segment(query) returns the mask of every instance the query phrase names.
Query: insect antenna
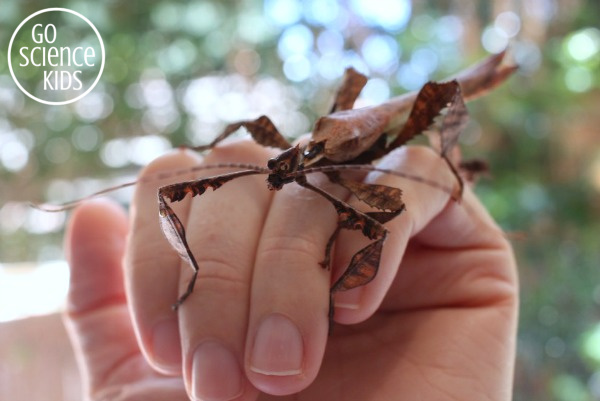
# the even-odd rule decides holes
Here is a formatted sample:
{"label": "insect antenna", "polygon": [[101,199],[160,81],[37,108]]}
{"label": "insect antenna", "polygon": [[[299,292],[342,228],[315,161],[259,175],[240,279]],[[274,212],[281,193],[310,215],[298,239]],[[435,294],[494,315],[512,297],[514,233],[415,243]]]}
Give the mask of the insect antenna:
{"label": "insect antenna", "polygon": [[[359,164],[355,165],[349,164],[342,164],[340,165],[332,165],[313,167],[300,170],[293,174],[297,176],[320,172],[325,173],[329,172],[348,171],[360,171],[379,172],[409,179],[440,190],[450,195],[451,198],[456,201],[459,206],[462,207],[469,216],[474,219],[481,219],[479,213],[475,210],[473,206],[467,203],[459,202],[461,198],[456,196],[456,189],[433,180],[428,179],[421,176],[394,170],[377,167],[369,164]],[[499,231],[497,232],[508,240],[522,240],[527,238],[527,234],[519,233],[506,232],[498,226],[492,229]]]}
{"label": "insect antenna", "polygon": [[414,174],[388,169],[378,167],[368,164],[340,164],[338,165],[332,165],[313,167],[303,169],[296,172],[292,175],[299,176],[319,172],[325,173],[329,172],[350,171],[360,171],[379,172],[404,178],[430,186],[441,190],[453,196],[455,192],[455,189],[451,187],[430,179]]}
{"label": "insect antenna", "polygon": [[101,190],[76,200],[56,205],[44,203],[36,203],[30,202],[28,206],[47,212],[59,212],[71,209],[83,202],[94,199],[103,195],[125,188],[133,186],[137,184],[150,183],[158,180],[162,180],[204,170],[229,168],[234,169],[243,169],[256,171],[258,173],[268,173],[269,170],[252,164],[242,163],[233,163],[219,163],[207,165],[200,165],[189,168],[165,171],[150,175],[137,180],[124,183]]}

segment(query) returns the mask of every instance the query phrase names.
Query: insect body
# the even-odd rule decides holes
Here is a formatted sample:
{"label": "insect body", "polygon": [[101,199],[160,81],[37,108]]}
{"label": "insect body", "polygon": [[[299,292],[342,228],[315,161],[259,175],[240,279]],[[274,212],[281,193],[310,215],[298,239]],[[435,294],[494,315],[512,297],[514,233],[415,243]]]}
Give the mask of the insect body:
{"label": "insect body", "polygon": [[[372,242],[355,253],[346,269],[330,288],[330,323],[333,318],[332,300],[334,293],[367,284],[377,273],[384,241],[388,232],[383,224],[400,214],[405,209],[400,188],[358,182],[344,178],[342,172],[346,170],[370,170],[405,176],[401,173],[377,168],[370,163],[433,127],[438,134],[433,142],[457,178],[458,184],[456,190],[420,177],[408,177],[453,193],[454,199],[459,199],[462,192],[463,182],[458,169],[451,160],[449,154],[468,118],[464,100],[479,96],[502,82],[514,71],[516,67],[499,67],[504,54],[500,53],[446,83],[427,83],[419,92],[395,98],[379,106],[352,110],[355,101],[366,82],[366,78],[352,69],[347,70],[330,115],[318,119],[308,144],[304,146],[293,146],[282,136],[268,117],[262,116],[255,120],[242,121],[228,125],[221,135],[208,145],[191,148],[199,151],[208,150],[242,127],[246,128],[256,142],[263,145],[281,148],[283,152],[268,161],[266,168],[252,166],[244,170],[161,187],[158,193],[159,211],[161,227],[170,244],[193,268],[194,274],[186,290],[173,306],[178,308],[192,292],[200,268],[186,240],[185,228],[168,203],[182,200],[188,194],[199,197],[209,188],[215,190],[230,181],[247,175],[267,174],[267,187],[271,190],[278,190],[293,182],[320,195],[332,204],[338,216],[337,225],[326,246],[322,267],[329,268],[331,249],[341,229],[358,230]],[[378,211],[362,212],[310,183],[306,175],[321,171],[334,183],[341,185],[363,202]]]}
{"label": "insect body", "polygon": [[[170,244],[192,268],[194,273],[185,291],[173,306],[175,310],[191,295],[200,268],[188,243],[184,226],[168,203],[183,200],[187,195],[200,196],[210,188],[216,190],[226,183],[240,177],[258,174],[267,174],[267,187],[271,190],[279,190],[288,184],[295,183],[322,196],[331,203],[337,214],[337,226],[327,242],[321,266],[329,269],[331,249],[341,229],[359,231],[372,242],[355,253],[346,269],[330,288],[330,324],[333,320],[333,294],[364,285],[376,277],[384,241],[388,232],[384,224],[397,216],[405,209],[401,189],[388,186],[364,183],[344,178],[342,172],[350,170],[376,171],[408,178],[437,188],[451,194],[455,200],[460,199],[464,182],[459,172],[461,167],[467,177],[481,172],[483,163],[460,163],[459,168],[451,158],[451,151],[456,145],[458,136],[469,118],[464,101],[480,96],[501,83],[516,70],[516,66],[502,66],[503,52],[490,57],[474,67],[459,74],[452,80],[441,83],[429,82],[417,93],[411,93],[391,99],[381,105],[359,109],[352,109],[354,103],[367,81],[366,77],[352,69],[347,70],[329,115],[320,118],[316,123],[309,142],[303,146],[292,146],[279,132],[269,118],[265,116],[228,125],[211,144],[189,148],[198,151],[209,150],[243,126],[258,144],[283,149],[279,155],[269,160],[265,167],[242,164],[231,164],[211,167],[238,167],[239,171],[160,187],[158,194],[160,226]],[[433,132],[430,141],[455,175],[458,185],[449,186],[417,176],[376,167],[371,163],[426,131]],[[364,203],[376,211],[362,212],[309,182],[306,176],[318,172],[323,173],[334,183],[342,186]],[[82,201],[122,187],[133,185],[138,181],[107,189],[80,200],[57,207],[33,205],[47,211],[60,211],[71,207]],[[206,169],[211,166],[201,166],[192,170]]]}

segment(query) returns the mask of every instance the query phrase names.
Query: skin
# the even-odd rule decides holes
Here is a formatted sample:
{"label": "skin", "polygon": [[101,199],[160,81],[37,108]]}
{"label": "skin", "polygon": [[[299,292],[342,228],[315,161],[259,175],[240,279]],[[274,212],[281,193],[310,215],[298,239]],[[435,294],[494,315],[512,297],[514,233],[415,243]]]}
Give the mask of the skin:
{"label": "skin", "polygon": [[[186,227],[188,239],[201,268],[194,292],[176,313],[169,308],[187,284],[191,270],[171,249],[158,226],[156,188],[169,181],[140,185],[136,190],[129,219],[123,210],[108,201],[89,202],[78,207],[71,220],[65,244],[72,271],[66,323],[83,373],[86,394],[93,400],[175,400],[202,399],[266,400],[282,395],[295,400],[386,400],[390,399],[511,400],[515,353],[518,289],[516,268],[510,244],[468,187],[460,204],[452,201],[447,193],[420,183],[386,175],[368,175],[366,181],[397,186],[403,190],[407,211],[385,225],[389,230],[378,275],[368,286],[336,295],[336,324],[330,338],[327,334],[328,289],[333,277],[341,273],[354,253],[369,242],[359,234],[343,231],[335,248],[331,272],[319,268],[327,239],[337,223],[333,208],[322,198],[292,183],[276,193],[267,191],[263,176],[245,177],[191,201],[189,197],[173,206]],[[275,375],[261,374],[253,355],[259,323],[274,313],[274,322],[289,322],[298,329],[300,342],[300,368]],[[159,171],[227,161],[248,162],[262,165],[277,152],[244,140],[217,147],[203,159],[182,150],[155,160],[141,174],[148,177]],[[453,176],[438,155],[428,148],[406,147],[389,154],[379,165],[425,176],[439,182],[452,182]],[[359,203],[315,173],[308,179],[353,205]],[[208,352],[194,367],[194,353],[203,343]],[[269,349],[277,338],[262,348],[263,355],[279,351]],[[274,360],[269,367],[281,370],[280,360]]]}

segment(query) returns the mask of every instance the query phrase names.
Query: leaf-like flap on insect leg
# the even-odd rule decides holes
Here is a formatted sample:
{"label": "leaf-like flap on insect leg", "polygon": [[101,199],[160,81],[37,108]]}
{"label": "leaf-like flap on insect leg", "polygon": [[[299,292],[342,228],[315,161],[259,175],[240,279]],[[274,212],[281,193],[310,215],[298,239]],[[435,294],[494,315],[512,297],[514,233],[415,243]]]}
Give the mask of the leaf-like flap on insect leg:
{"label": "leaf-like flap on insect leg", "polygon": [[345,72],[342,83],[336,94],[335,100],[330,113],[338,112],[339,111],[352,109],[357,98],[367,82],[367,77],[351,67],[345,70]]}
{"label": "leaf-like flap on insect leg", "polygon": [[270,119],[264,115],[253,121],[245,122],[243,125],[251,134],[254,140],[258,143],[264,146],[268,146],[283,149],[288,149],[291,145],[280,133],[276,127]]}
{"label": "leaf-like flap on insect leg", "polygon": [[250,133],[252,137],[257,143],[262,145],[284,149],[291,147],[291,145],[280,133],[274,124],[268,117],[263,115],[254,120],[248,120],[236,122],[228,125],[220,135],[209,144],[191,148],[197,151],[204,151],[212,148],[218,143],[237,131],[239,128],[244,127]]}
{"label": "leaf-like flap on insect leg", "polygon": [[347,189],[360,200],[370,206],[377,209],[394,211],[403,209],[406,206],[402,200],[402,191],[401,189],[384,185],[374,184],[370,184],[347,179],[338,176],[336,177],[330,177],[331,180],[341,185]]}
{"label": "leaf-like flap on insect leg", "polygon": [[367,212],[366,214],[371,218],[382,224],[384,224],[391,220],[397,216],[406,209],[404,205],[403,206],[403,207],[393,211],[371,212]]}
{"label": "leaf-like flap on insect leg", "polygon": [[461,92],[457,80],[444,83],[427,82],[419,92],[407,121],[402,129],[395,139],[388,145],[390,150],[403,145],[416,136],[421,134],[433,124],[435,119],[444,109],[450,107],[457,94]]}
{"label": "leaf-like flap on insect leg", "polygon": [[382,248],[386,236],[368,245],[359,251],[353,256],[348,268],[336,282],[332,285],[331,292],[350,290],[357,287],[365,285],[371,281],[377,274],[380,263]]}
{"label": "leaf-like flap on insect leg", "polygon": [[456,92],[451,101],[446,114],[442,118],[442,123],[439,131],[441,147],[440,154],[444,156],[448,156],[450,151],[454,148],[458,141],[460,134],[464,129],[469,120],[468,111],[464,102],[459,85]]}
{"label": "leaf-like flap on insect leg", "polygon": [[168,205],[163,197],[159,194],[159,220],[161,229],[169,243],[182,259],[189,263],[196,272],[198,267],[195,259],[187,243],[184,225],[175,213],[172,208]]}
{"label": "leaf-like flap on insect leg", "polygon": [[234,179],[244,176],[258,174],[262,172],[261,170],[243,170],[236,172],[223,174],[211,177],[190,181],[182,182],[164,186],[159,189],[159,196],[167,198],[172,202],[178,202],[185,198],[186,195],[191,194],[192,197],[203,195],[209,188],[216,190],[226,183]]}
{"label": "leaf-like flap on insect leg", "polygon": [[334,162],[340,162],[352,160],[369,148],[378,140],[387,124],[389,119],[388,115],[383,115],[374,108],[367,108],[341,111],[321,118],[316,122],[311,141],[308,146],[306,152],[310,152],[312,148],[318,146],[322,147],[323,156]]}
{"label": "leaf-like flap on insect leg", "polygon": [[485,160],[479,159],[472,159],[470,160],[462,161],[458,164],[458,168],[465,180],[471,184],[475,184],[480,177],[485,176],[490,176],[490,169],[489,165]]}
{"label": "leaf-like flap on insect leg", "polygon": [[506,50],[496,54],[492,55],[480,63],[460,73],[454,77],[460,83],[465,100],[471,100],[484,95],[502,83],[515,72],[519,69],[517,65],[502,65],[506,52]]}
{"label": "leaf-like flap on insect leg", "polygon": [[[457,86],[456,93],[450,102],[446,113],[439,120],[439,129],[431,135],[427,135],[433,147],[437,142],[440,154],[447,163],[452,172],[456,177],[458,185],[452,195],[453,199],[457,200],[461,199],[464,188],[464,182],[462,177],[456,166],[460,161],[460,151],[456,146],[459,136],[468,122],[469,116],[461,93],[460,86]],[[439,139],[434,139],[436,135]]]}

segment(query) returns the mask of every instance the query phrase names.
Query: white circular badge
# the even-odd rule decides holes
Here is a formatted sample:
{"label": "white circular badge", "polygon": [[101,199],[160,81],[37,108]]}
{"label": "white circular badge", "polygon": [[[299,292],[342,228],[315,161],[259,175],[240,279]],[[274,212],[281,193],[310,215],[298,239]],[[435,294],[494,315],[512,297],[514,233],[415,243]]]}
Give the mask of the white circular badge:
{"label": "white circular badge", "polygon": [[105,61],[105,48],[99,32],[89,19],[72,10],[64,8],[48,8],[33,13],[20,23],[11,37],[8,50],[8,61],[10,72],[16,84],[25,95],[41,103],[49,105],[65,105],[76,101],[84,97],[96,86],[103,72]]}

